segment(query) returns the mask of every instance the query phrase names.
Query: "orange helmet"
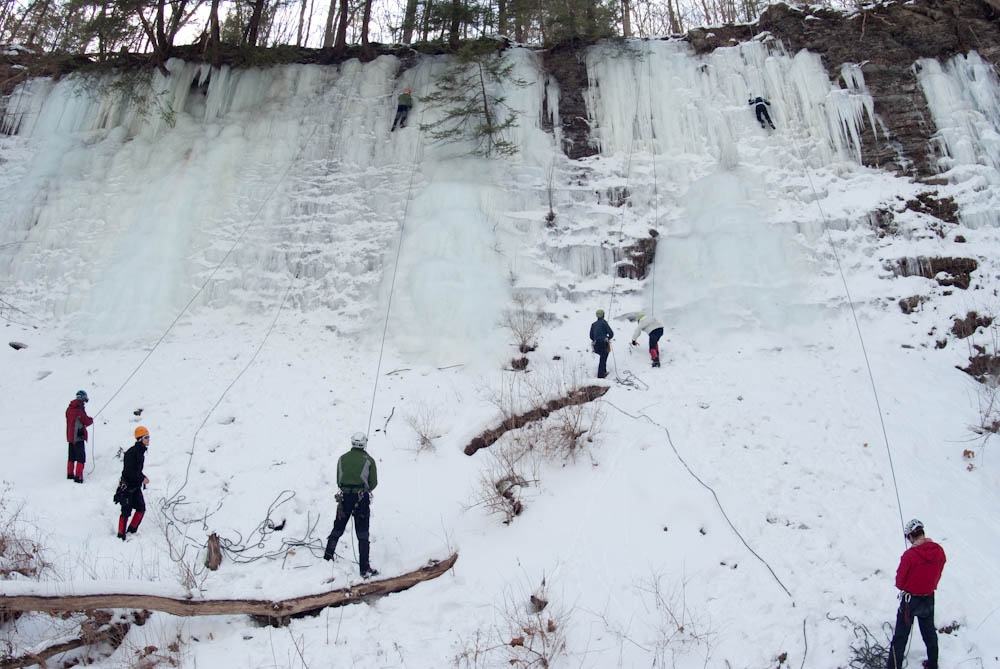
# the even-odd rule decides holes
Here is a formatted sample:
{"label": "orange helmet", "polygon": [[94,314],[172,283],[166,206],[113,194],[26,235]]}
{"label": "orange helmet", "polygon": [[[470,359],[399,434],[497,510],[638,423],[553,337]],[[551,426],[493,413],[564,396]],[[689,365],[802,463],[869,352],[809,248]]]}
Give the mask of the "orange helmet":
{"label": "orange helmet", "polygon": [[149,436],[149,430],[143,426],[138,426],[134,432],[135,438],[138,439]]}

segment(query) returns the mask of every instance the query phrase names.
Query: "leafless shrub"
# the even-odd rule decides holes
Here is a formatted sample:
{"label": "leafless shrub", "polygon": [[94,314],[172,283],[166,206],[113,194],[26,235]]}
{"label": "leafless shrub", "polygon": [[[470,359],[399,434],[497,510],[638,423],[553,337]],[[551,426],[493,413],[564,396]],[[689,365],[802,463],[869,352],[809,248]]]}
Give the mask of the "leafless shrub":
{"label": "leafless shrub", "polygon": [[184,664],[181,658],[183,639],[177,622],[161,618],[157,618],[142,627],[133,626],[123,641],[118,655],[130,669],[152,669],[156,667],[178,667]]}
{"label": "leafless shrub", "polygon": [[[499,610],[499,622],[487,632],[477,631],[465,650],[454,658],[453,665],[462,669],[474,669],[497,665],[523,668],[555,666],[558,659],[566,654],[566,636],[565,631],[569,618],[566,613],[550,605],[543,579],[541,586],[528,598],[515,599],[508,594]],[[546,606],[538,606],[543,600]]]}
{"label": "leafless shrub", "polygon": [[[559,409],[552,412],[546,422],[546,433],[540,444],[546,456],[567,460],[574,460],[582,448],[595,444],[598,440],[605,417],[602,404],[593,402],[569,403]],[[564,366],[551,367],[549,373],[537,375],[533,381],[538,380],[538,387],[535,391],[536,397],[571,397],[580,391],[583,386],[582,379],[577,369]]]}
{"label": "leafless shrub", "polygon": [[[603,406],[599,403],[578,401],[583,394],[585,384],[579,371],[564,364],[547,366],[531,376],[509,375],[502,377],[499,385],[487,390],[487,398],[499,411],[502,419],[501,429],[512,430],[526,422],[523,417],[532,413],[530,439],[519,438],[527,449],[534,450],[549,459],[574,460],[581,449],[598,443],[604,419]],[[527,426],[516,429],[525,430]]]}
{"label": "leafless shrub", "polygon": [[[168,555],[175,566],[179,582],[185,589],[188,596],[193,596],[194,591],[202,592],[210,571],[205,564],[204,559],[199,560],[199,552],[195,547],[193,543],[189,542],[186,533],[191,524],[177,525],[164,519],[160,515],[156,516],[168,548]],[[179,527],[183,527],[184,535],[180,533]]]}
{"label": "leafless shrub", "polygon": [[32,528],[22,519],[21,514],[23,506],[12,501],[9,494],[9,484],[4,483],[4,487],[0,492],[0,579],[9,579],[14,573],[29,578],[38,579],[45,570],[50,567],[49,563],[44,559],[41,546],[33,536]]}
{"label": "leafless shrub", "polygon": [[510,331],[521,353],[527,353],[535,349],[537,337],[542,325],[542,314],[532,299],[523,293],[516,293],[513,298],[513,307],[504,310],[500,325]]}
{"label": "leafless shrub", "polygon": [[517,435],[489,449],[485,455],[487,464],[481,473],[476,503],[485,507],[489,513],[502,515],[504,524],[510,524],[515,517],[521,514],[524,508],[523,490],[537,481],[534,474],[536,464],[531,449],[525,442],[523,435]]}
{"label": "leafless shrub", "polygon": [[715,635],[708,622],[689,608],[686,596],[686,584],[683,580],[667,589],[664,583],[664,575],[654,573],[649,580],[637,586],[647,611],[651,614],[650,621],[654,635],[652,646],[656,666],[675,666],[678,658],[694,653],[699,654],[707,667],[712,653],[712,645]]}
{"label": "leafless shrub", "polygon": [[976,384],[976,396],[978,404],[978,423],[969,427],[975,438],[981,438],[983,448],[991,437],[1000,431],[1000,376],[989,373],[1000,359],[1000,329],[994,324],[987,329],[988,340],[980,343],[972,342],[973,337],[969,337],[970,361],[976,358],[984,360],[982,373]]}
{"label": "leafless shrub", "polygon": [[433,439],[439,436],[437,408],[433,405],[423,402],[418,402],[412,412],[405,414],[406,422],[416,434],[418,441],[418,451],[434,451]]}

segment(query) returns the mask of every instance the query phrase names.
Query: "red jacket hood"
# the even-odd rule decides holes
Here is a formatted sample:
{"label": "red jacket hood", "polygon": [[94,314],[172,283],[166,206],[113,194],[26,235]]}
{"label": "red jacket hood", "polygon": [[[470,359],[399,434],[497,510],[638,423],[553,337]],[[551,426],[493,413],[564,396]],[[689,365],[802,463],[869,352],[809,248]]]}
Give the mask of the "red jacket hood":
{"label": "red jacket hood", "polygon": [[929,595],[933,593],[937,586],[946,561],[945,553],[940,545],[928,539],[919,544],[912,546],[903,553],[897,573],[896,582],[897,588],[915,595]]}

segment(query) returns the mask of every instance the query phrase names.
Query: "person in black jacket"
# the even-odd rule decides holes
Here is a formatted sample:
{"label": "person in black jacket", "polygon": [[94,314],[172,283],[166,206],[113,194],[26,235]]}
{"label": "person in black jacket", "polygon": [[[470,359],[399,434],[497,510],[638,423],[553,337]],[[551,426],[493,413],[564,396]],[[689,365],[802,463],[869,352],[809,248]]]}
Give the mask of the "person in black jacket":
{"label": "person in black jacket", "polygon": [[606,363],[610,350],[610,340],[613,338],[614,334],[608,323],[604,320],[605,312],[601,309],[597,309],[596,314],[597,320],[591,325],[590,332],[590,337],[594,352],[599,355],[598,378],[605,378],[607,375]]}
{"label": "person in black jacket", "polygon": [[[135,429],[136,443],[125,452],[123,460],[123,470],[118,490],[115,496],[115,501],[121,505],[121,513],[118,526],[118,538],[124,541],[126,537],[126,523],[128,534],[136,532],[145,512],[145,504],[142,490],[149,481],[143,472],[145,454],[148,447],[150,436],[147,428],[140,426]],[[129,524],[129,517],[133,510],[135,512]]]}
{"label": "person in black jacket", "polygon": [[748,100],[748,104],[755,108],[756,117],[762,128],[766,128],[768,124],[771,129],[776,129],[769,115],[767,108],[771,104],[768,100],[759,96]]}

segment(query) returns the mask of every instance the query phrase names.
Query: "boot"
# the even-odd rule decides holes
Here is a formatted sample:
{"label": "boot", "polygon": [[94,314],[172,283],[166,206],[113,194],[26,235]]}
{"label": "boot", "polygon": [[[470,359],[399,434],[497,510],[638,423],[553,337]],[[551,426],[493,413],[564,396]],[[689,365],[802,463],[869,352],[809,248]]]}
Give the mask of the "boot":
{"label": "boot", "polygon": [[127,516],[121,515],[119,519],[118,530],[117,537],[123,541],[125,541],[126,537],[125,530],[127,520]]}
{"label": "boot", "polygon": [[144,514],[141,512],[136,512],[133,516],[127,530],[128,533],[136,533],[139,525],[142,519]]}
{"label": "boot", "polygon": [[367,540],[359,540],[359,557],[360,573],[363,578],[368,578],[375,575],[378,575],[379,572],[371,567],[369,562],[370,552],[370,542]]}
{"label": "boot", "polygon": [[323,558],[325,560],[330,561],[334,560],[336,547],[340,537],[330,534],[328,538],[326,547]]}
{"label": "boot", "polygon": [[74,482],[83,484],[84,463],[80,462],[75,462],[75,471]]}
{"label": "boot", "polygon": [[67,468],[67,480],[74,480],[74,465],[73,461],[68,461]]}

